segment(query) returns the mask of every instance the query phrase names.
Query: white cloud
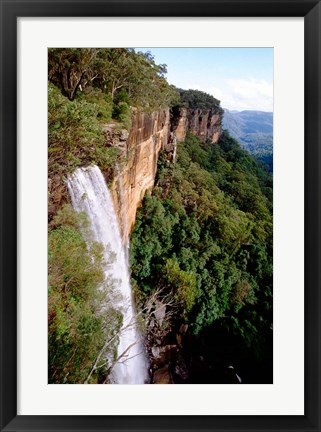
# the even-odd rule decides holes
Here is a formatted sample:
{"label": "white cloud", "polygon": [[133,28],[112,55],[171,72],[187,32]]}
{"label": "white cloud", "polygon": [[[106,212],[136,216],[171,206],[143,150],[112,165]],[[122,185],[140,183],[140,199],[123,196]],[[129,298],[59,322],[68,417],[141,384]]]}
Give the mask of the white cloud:
{"label": "white cloud", "polygon": [[193,83],[185,88],[200,90],[210,94],[221,101],[221,106],[228,109],[241,111],[248,110],[273,111],[273,84],[266,81],[267,80],[247,79],[230,79],[220,83],[220,87],[214,86],[207,87],[198,83]]}
{"label": "white cloud", "polygon": [[247,109],[252,110],[273,111],[273,84],[263,80],[249,79],[251,80],[240,79],[235,80],[227,80],[226,82],[227,86],[226,93],[222,99],[222,105],[228,109],[239,110],[245,110]]}
{"label": "white cloud", "polygon": [[224,98],[224,95],[221,89],[220,89],[216,87],[211,87],[208,92],[217,99],[221,101],[221,103]]}

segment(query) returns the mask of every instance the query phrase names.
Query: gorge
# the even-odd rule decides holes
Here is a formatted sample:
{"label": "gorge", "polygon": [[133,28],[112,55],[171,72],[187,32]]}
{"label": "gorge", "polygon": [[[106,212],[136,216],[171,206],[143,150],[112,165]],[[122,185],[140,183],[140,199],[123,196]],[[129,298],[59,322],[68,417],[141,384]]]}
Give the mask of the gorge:
{"label": "gorge", "polygon": [[244,382],[255,382],[254,371],[264,368],[270,383],[272,359],[272,176],[242,149],[222,128],[223,111],[218,100],[202,91],[177,89],[166,82],[164,65],[156,65],[151,55],[124,48],[109,49],[49,49],[48,115],[48,382],[63,384],[223,383],[228,381],[228,366],[232,365]]}
{"label": "gorge", "polygon": [[[113,306],[123,314],[123,322],[120,331],[116,362],[110,374],[110,382],[120,384],[142,384],[149,382],[148,373],[148,362],[145,351],[144,343],[137,327],[137,319],[130,282],[128,257],[129,237],[131,229],[135,222],[136,212],[141,203],[146,191],[153,188],[157,169],[157,160],[161,150],[172,154],[174,150],[173,141],[176,137],[177,128],[171,132],[169,109],[147,115],[143,113],[135,116],[126,142],[122,142],[123,151],[131,155],[126,165],[121,169],[117,166],[117,172],[111,188],[112,195],[109,191],[102,173],[96,165],[77,169],[67,178],[67,187],[73,208],[78,212],[85,212],[90,222],[90,228],[83,233],[88,246],[93,239],[104,246],[105,278],[116,284],[113,302]],[[189,124],[187,120],[187,110],[183,110],[184,127],[180,126],[178,134],[181,139],[185,138]],[[190,117],[193,124],[200,118],[207,120],[212,117],[209,112],[200,111]],[[209,132],[203,125],[199,133],[201,137],[207,137]],[[215,142],[218,135],[217,130],[210,141]],[[219,123],[216,115],[215,123]],[[110,136],[113,130],[109,128]]]}

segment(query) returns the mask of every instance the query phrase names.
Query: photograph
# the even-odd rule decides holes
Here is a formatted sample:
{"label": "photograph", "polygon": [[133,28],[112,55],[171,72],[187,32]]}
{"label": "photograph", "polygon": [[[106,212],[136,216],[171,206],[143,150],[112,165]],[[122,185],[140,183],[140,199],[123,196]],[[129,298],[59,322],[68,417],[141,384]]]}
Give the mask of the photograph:
{"label": "photograph", "polygon": [[70,431],[195,432],[314,432],[321,431],[320,405],[321,385],[320,302],[321,222],[321,0],[244,1],[124,0],[0,1],[0,216],[0,432],[66,432]]}
{"label": "photograph", "polygon": [[58,48],[50,47],[48,54],[48,384],[273,384],[273,127],[274,49],[267,47],[200,47],[162,48],[158,47]]}

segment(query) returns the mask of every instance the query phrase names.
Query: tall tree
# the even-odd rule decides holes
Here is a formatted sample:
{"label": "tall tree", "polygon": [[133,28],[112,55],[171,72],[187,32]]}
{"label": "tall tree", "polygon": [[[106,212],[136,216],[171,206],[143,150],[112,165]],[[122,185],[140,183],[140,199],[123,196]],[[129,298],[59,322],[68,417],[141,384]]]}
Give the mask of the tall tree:
{"label": "tall tree", "polygon": [[84,76],[89,70],[93,63],[93,61],[97,54],[97,49],[91,48],[85,48],[81,49],[75,48],[71,48],[63,49],[60,48],[56,49],[48,49],[48,74],[49,80],[59,85],[64,93],[70,100],[74,100],[75,96]]}

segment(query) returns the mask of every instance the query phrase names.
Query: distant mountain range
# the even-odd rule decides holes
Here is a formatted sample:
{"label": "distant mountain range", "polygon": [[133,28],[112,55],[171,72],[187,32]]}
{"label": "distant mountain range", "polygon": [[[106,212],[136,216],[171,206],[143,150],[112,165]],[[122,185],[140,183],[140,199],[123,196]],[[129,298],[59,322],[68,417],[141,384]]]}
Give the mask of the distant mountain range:
{"label": "distant mountain range", "polygon": [[253,111],[234,111],[224,110],[223,125],[223,129],[227,129],[232,137],[236,139],[240,143],[242,147],[250,153],[266,163],[269,167],[270,171],[273,171],[273,112]]}

